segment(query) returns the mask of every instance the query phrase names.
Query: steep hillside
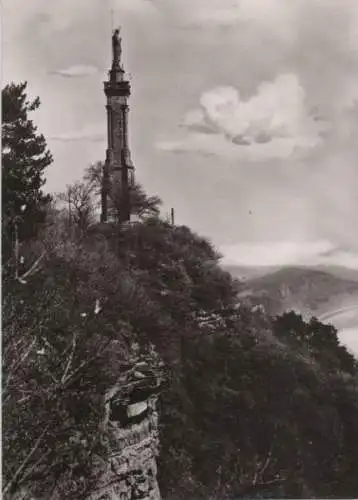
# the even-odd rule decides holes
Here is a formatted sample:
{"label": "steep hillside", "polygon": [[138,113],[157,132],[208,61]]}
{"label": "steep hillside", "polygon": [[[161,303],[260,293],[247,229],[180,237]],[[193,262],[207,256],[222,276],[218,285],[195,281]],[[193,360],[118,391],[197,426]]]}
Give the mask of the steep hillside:
{"label": "steep hillside", "polygon": [[[7,266],[4,275],[5,315],[3,319],[5,409],[3,427],[4,476],[15,493],[22,487],[38,498],[78,500],[93,492],[108,493],[109,484],[102,485],[102,473],[95,466],[99,461],[108,471],[104,478],[124,498],[157,498],[156,475],[163,500],[263,498],[357,497],[358,485],[355,473],[357,469],[358,409],[357,365],[338,341],[335,329],[315,321],[307,323],[292,313],[274,321],[265,314],[237,302],[238,289],[231,276],[219,267],[217,253],[210,243],[183,226],[173,226],[156,218],[124,227],[108,224],[93,228],[80,239],[51,226],[44,242],[47,252],[40,269],[24,284],[15,279],[13,269]],[[134,362],[138,348],[148,355],[152,367],[157,356],[165,362],[166,379],[160,395],[158,469],[154,463],[156,415],[127,432],[121,425],[129,419],[150,416],[150,405],[143,405],[147,389],[129,392],[121,377],[127,362],[135,376],[142,380],[143,366]],[[311,288],[292,270],[287,286],[291,294]],[[268,285],[262,279],[251,282],[260,293]],[[42,247],[34,245],[25,252],[25,262],[30,260],[30,251],[40,253]],[[277,289],[277,276],[268,281],[270,294]],[[22,363],[22,370],[11,372],[13,359]],[[50,494],[55,486],[61,492],[57,498]],[[319,283],[325,287],[329,281],[321,276]]]}

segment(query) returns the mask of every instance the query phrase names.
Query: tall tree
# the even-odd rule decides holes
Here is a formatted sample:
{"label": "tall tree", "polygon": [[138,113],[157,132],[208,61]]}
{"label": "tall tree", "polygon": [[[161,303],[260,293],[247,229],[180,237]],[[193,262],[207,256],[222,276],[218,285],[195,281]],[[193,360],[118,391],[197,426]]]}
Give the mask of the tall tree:
{"label": "tall tree", "polygon": [[50,200],[50,196],[43,193],[42,188],[45,183],[44,170],[52,163],[53,159],[43,135],[38,133],[36,125],[29,117],[30,113],[38,109],[40,105],[40,99],[29,100],[27,93],[27,81],[19,84],[11,83],[6,85],[2,91],[2,203],[3,225],[4,246],[11,244],[15,226],[17,226],[20,240],[34,235],[38,226],[45,218],[46,207]]}
{"label": "tall tree", "polygon": [[95,222],[95,208],[92,194],[93,188],[91,184],[77,181],[71,185],[67,185],[65,191],[57,195],[58,201],[65,203],[65,209],[68,213],[67,214],[68,226],[70,231],[74,230],[79,235],[83,234],[91,224]]}
{"label": "tall tree", "polygon": [[[162,203],[161,199],[156,195],[150,196],[147,195],[143,187],[137,181],[132,187],[130,191],[130,195],[131,213],[141,219],[159,216],[160,210],[160,206]],[[89,183],[89,185],[93,186],[93,192],[99,200],[101,194],[103,170],[103,162],[98,162],[91,165],[86,169],[84,180]],[[116,211],[119,212],[121,205],[121,195],[120,191],[115,190],[110,193],[110,198]]]}

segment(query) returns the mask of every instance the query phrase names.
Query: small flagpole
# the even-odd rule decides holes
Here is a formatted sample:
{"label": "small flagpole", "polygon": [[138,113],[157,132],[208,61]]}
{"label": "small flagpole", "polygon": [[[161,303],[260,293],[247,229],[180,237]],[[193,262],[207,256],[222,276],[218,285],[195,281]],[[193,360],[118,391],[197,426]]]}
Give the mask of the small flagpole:
{"label": "small flagpole", "polygon": [[174,209],[175,208],[171,208],[170,217],[171,215],[170,219],[171,217],[171,223],[173,226],[175,222]]}

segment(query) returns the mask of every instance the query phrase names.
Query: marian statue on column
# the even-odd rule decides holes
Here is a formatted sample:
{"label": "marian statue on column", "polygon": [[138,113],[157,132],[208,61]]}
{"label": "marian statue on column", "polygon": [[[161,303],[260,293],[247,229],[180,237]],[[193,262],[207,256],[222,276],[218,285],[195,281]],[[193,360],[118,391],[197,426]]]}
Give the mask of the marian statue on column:
{"label": "marian statue on column", "polygon": [[120,29],[116,29],[113,34],[112,39],[112,40],[113,60],[116,61],[120,62],[121,58],[121,44],[122,40],[120,36]]}

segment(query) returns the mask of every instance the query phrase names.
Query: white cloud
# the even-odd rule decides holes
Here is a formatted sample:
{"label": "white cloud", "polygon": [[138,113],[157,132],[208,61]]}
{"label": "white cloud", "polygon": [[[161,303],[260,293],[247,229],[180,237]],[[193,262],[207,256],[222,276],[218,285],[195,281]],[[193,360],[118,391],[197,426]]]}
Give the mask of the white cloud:
{"label": "white cloud", "polygon": [[65,142],[80,141],[88,141],[92,142],[103,141],[105,140],[106,130],[106,124],[92,124],[85,127],[81,129],[70,132],[65,132],[56,134],[49,138],[55,141]]}
{"label": "white cloud", "polygon": [[213,133],[217,132],[216,127],[213,127],[213,124],[206,122],[202,109],[198,108],[190,111],[185,115],[183,120],[180,126],[184,128],[188,128],[194,131],[206,133]]}
{"label": "white cloud", "polygon": [[[253,160],[261,160],[271,158],[283,158],[292,156],[297,149],[308,149],[314,147],[320,141],[319,132],[324,129],[322,123],[315,121],[308,111],[305,100],[305,91],[299,83],[297,76],[293,74],[280,74],[274,81],[261,83],[253,96],[246,101],[242,99],[238,90],[232,87],[218,87],[203,93],[200,99],[200,108],[188,112],[183,121],[182,125],[191,131],[185,139],[179,142],[164,141],[158,145],[159,149],[179,151],[196,151],[234,157],[242,157]],[[216,138],[206,138],[204,133],[216,133],[221,134]],[[246,151],[236,151],[241,148]]]}
{"label": "white cloud", "polygon": [[351,252],[336,250],[333,244],[327,241],[305,242],[295,242],[272,242],[257,244],[240,244],[221,248],[224,255],[224,261],[228,263],[252,266],[301,265],[342,265],[351,268],[358,269],[358,255]]}
{"label": "white cloud", "polygon": [[68,29],[80,22],[91,22],[95,19],[100,18],[103,14],[108,13],[108,27],[110,27],[111,19],[111,9],[114,9],[114,21],[120,23],[125,15],[147,17],[158,12],[153,3],[149,0],[76,0],[75,4],[72,0],[49,1],[47,0],[32,0],[29,2],[26,0],[4,0],[4,16],[6,20],[6,30],[17,36],[23,28],[25,23],[36,23],[32,28],[40,30],[45,35],[49,37],[56,31],[63,31]]}
{"label": "white cloud", "polygon": [[224,256],[223,263],[228,264],[233,264],[249,266],[266,266],[287,265],[300,264],[332,249],[331,243],[327,241],[307,242],[284,241],[282,242],[265,242],[257,244],[243,243],[227,246],[219,249]]}
{"label": "white cloud", "polygon": [[[342,344],[346,346],[353,356],[354,355],[358,360],[358,329],[357,327],[353,327],[351,328],[344,328],[340,330],[339,329],[338,335],[339,339]],[[334,319],[332,321],[334,324]]]}
{"label": "white cloud", "polygon": [[9,20],[10,28],[22,29],[24,22],[35,21],[37,25],[42,24],[41,29],[50,35],[51,31],[61,31],[66,29],[72,25],[75,20],[80,18],[85,19],[91,17],[91,8],[93,5],[93,0],[76,0],[75,9],[72,0],[62,0],[58,2],[49,2],[46,0],[32,0],[30,3],[25,0],[5,0],[5,7],[7,15],[7,23]]}
{"label": "white cloud", "polygon": [[338,251],[333,252],[329,255],[319,255],[317,264],[328,264],[326,265],[332,264],[341,265],[353,269],[358,269],[358,254],[348,251],[336,250]]}
{"label": "white cloud", "polygon": [[298,144],[295,140],[278,138],[269,142],[260,144],[254,144],[250,146],[245,145],[240,147],[232,142],[227,140],[223,135],[210,135],[207,133],[198,133],[190,133],[184,140],[165,140],[157,142],[156,148],[164,152],[183,153],[197,153],[204,156],[213,155],[228,161],[240,161],[261,162],[266,160],[292,158],[298,156],[302,147],[311,147],[315,145],[315,142],[309,141]]}
{"label": "white cloud", "polygon": [[53,74],[65,77],[72,78],[90,76],[95,74],[99,72],[98,68],[88,65],[74,65],[67,68],[60,69],[51,71],[50,74]]}
{"label": "white cloud", "polygon": [[199,29],[204,29],[212,27],[223,26],[227,27],[249,23],[256,28],[270,31],[274,30],[277,35],[289,41],[294,35],[294,27],[293,23],[295,18],[296,6],[286,0],[172,0],[170,3],[165,0],[155,0],[155,4],[157,5],[179,25]]}
{"label": "white cloud", "polygon": [[299,138],[307,133],[306,128],[313,128],[314,123],[307,113],[305,103],[305,94],[295,74],[284,74],[279,76],[272,82],[264,82],[260,84],[255,95],[245,102],[241,99],[239,91],[231,87],[222,87],[203,93],[200,102],[204,115],[208,122],[213,124],[231,139],[239,136],[250,142],[260,142],[260,136],[267,136],[267,140],[276,137],[292,137]]}
{"label": "white cloud", "polygon": [[177,9],[182,8],[181,12],[188,17],[184,18],[188,24],[204,23],[208,24],[231,24],[237,20],[240,16],[239,2],[236,0],[212,0],[208,2],[204,0],[199,0],[193,3],[188,0],[184,0],[181,4],[177,2]]}
{"label": "white cloud", "polygon": [[157,15],[158,11],[155,5],[155,1],[149,0],[112,0],[112,6],[115,10],[115,12],[124,13],[133,13],[137,15],[139,14],[146,15]]}
{"label": "white cloud", "polygon": [[249,266],[279,266],[302,265],[339,265],[354,269],[358,269],[358,253],[341,250],[328,241],[323,240],[319,241],[291,241],[252,243],[242,243],[220,247],[220,251],[223,255],[222,264]]}

